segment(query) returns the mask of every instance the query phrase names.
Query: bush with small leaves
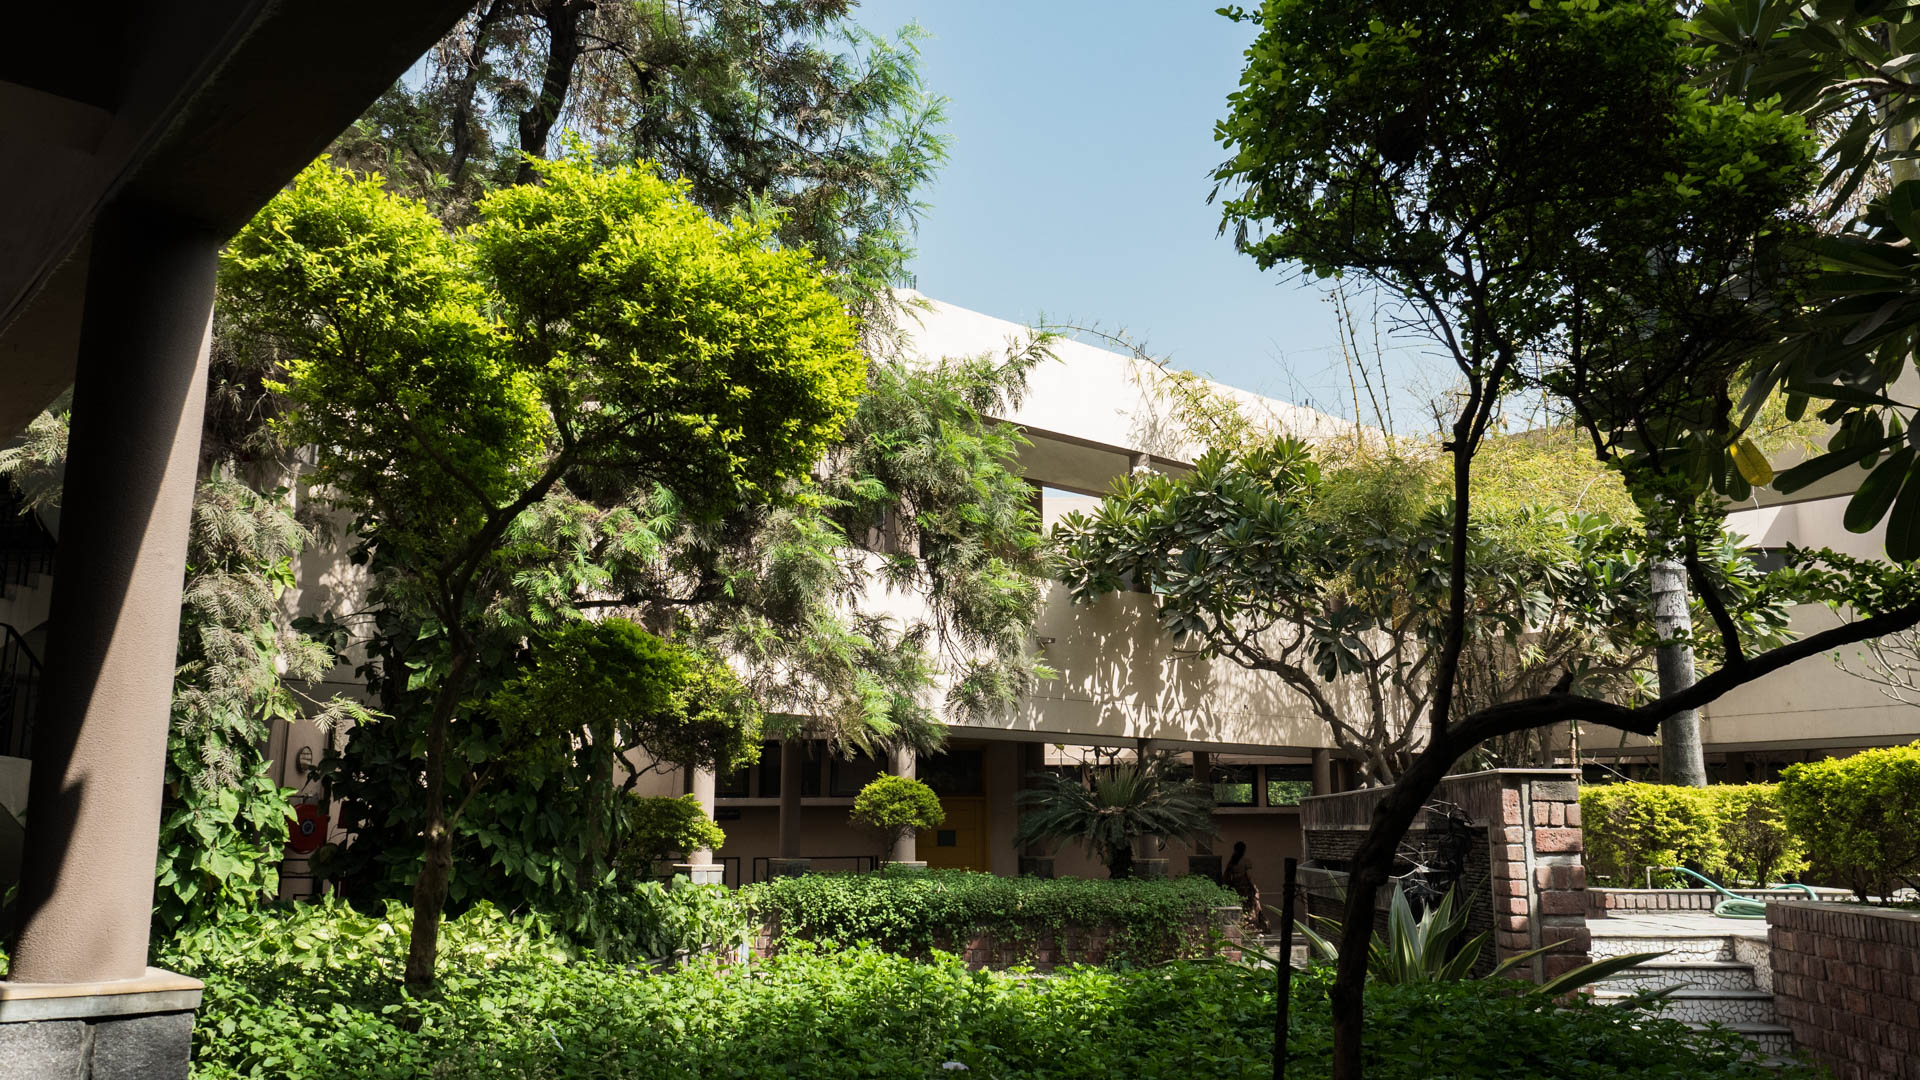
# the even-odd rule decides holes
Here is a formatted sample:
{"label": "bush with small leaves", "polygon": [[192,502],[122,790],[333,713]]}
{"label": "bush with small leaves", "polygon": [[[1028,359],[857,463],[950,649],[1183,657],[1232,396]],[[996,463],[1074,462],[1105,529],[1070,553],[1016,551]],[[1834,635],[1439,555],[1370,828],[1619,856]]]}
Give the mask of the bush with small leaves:
{"label": "bush with small leaves", "polygon": [[1850,757],[1795,764],[1783,771],[1779,797],[1788,827],[1806,842],[1813,880],[1852,889],[1860,899],[1891,897],[1899,888],[1920,884],[1920,744],[1863,751]]}

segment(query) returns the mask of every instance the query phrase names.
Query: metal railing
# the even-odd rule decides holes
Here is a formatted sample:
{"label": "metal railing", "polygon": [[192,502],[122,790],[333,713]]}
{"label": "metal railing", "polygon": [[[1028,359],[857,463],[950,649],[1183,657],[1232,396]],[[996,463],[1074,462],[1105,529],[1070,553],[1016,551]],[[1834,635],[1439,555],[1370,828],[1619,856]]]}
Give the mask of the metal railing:
{"label": "metal railing", "polygon": [[13,626],[0,622],[0,756],[30,757],[33,725],[42,691],[42,666],[39,658]]}
{"label": "metal railing", "polygon": [[[871,855],[856,855],[852,856],[808,856],[813,872],[870,871],[878,866],[878,858]],[[769,880],[772,857],[760,856],[754,858],[751,865],[753,882]]]}
{"label": "metal railing", "polygon": [[36,513],[20,511],[22,501],[9,484],[0,481],[0,595],[5,595],[10,587],[29,585],[36,576],[53,572],[57,544]]}

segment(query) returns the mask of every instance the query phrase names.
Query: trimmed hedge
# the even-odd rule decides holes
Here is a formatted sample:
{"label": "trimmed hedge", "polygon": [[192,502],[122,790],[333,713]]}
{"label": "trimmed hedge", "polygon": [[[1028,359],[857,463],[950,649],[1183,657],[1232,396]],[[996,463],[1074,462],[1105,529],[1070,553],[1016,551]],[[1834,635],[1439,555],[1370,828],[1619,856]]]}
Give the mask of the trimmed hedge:
{"label": "trimmed hedge", "polygon": [[1908,746],[1864,751],[1849,757],[1791,765],[1781,774],[1780,801],[1790,828],[1807,842],[1815,881],[1851,888],[1861,900],[1888,897],[1920,876],[1920,742]]}
{"label": "trimmed hedge", "polygon": [[[1274,1002],[1270,967],[1182,961],[1137,971],[1079,967],[1053,976],[971,971],[950,955],[923,962],[871,949],[828,952],[801,945],[775,961],[731,966],[702,962],[657,976],[598,961],[571,959],[536,922],[478,909],[444,924],[439,986],[430,997],[410,997],[399,984],[408,926],[403,908],[374,919],[328,904],[237,920],[230,928],[165,945],[155,960],[206,980],[206,994],[194,1034],[194,1080],[493,1080],[784,1080],[871,1080],[962,1075],[992,1080],[1263,1080],[1270,1076]],[[1728,1032],[1695,1032],[1680,1023],[1579,997],[1556,1003],[1493,980],[1368,988],[1367,1071],[1372,1080],[1487,1080],[1550,1076],[1567,1080],[1811,1080],[1797,1065],[1773,1071],[1739,1059],[1745,1047]],[[1294,977],[1289,1075],[1304,1080],[1326,1078],[1331,1044],[1326,968]]]}
{"label": "trimmed hedge", "polygon": [[988,933],[1003,941],[1027,940],[1038,930],[1107,927],[1109,958],[1151,962],[1196,952],[1195,925],[1204,926],[1212,908],[1239,906],[1239,896],[1206,878],[1192,876],[1165,880],[1004,877],[967,870],[897,870],[868,873],[833,873],[781,878],[744,887],[740,893],[751,914],[777,927],[780,943],[798,940],[843,943],[865,941],[894,952],[924,957],[936,949],[959,951],[977,934]]}
{"label": "trimmed hedge", "polygon": [[[1580,796],[1586,866],[1596,884],[1633,888],[1646,886],[1646,869],[1693,864],[1718,880],[1763,883],[1806,869],[1805,849],[1783,814],[1777,784],[1714,785],[1704,788],[1642,783],[1583,785]],[[1675,875],[1655,875],[1656,884],[1690,885]]]}

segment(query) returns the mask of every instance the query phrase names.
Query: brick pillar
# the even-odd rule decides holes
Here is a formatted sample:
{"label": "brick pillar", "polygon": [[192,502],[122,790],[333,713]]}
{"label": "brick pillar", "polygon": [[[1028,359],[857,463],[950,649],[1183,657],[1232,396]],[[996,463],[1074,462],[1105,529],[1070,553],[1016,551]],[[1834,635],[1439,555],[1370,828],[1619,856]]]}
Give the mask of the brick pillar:
{"label": "brick pillar", "polygon": [[1538,982],[1589,962],[1590,935],[1586,924],[1587,904],[1577,779],[1525,770],[1498,771],[1500,803],[1499,823],[1490,822],[1493,888],[1496,907],[1496,950],[1499,960],[1557,941],[1569,943],[1522,966]]}

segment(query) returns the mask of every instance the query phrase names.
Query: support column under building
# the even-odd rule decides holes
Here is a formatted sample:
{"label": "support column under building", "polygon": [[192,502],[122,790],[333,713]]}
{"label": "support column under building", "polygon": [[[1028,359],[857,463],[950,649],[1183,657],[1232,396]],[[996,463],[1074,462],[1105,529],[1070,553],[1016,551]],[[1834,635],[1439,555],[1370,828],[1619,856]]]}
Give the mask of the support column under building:
{"label": "support column under building", "polygon": [[[888,770],[892,775],[908,778],[917,778],[917,760],[915,752],[911,748],[901,747],[890,751]],[[895,838],[889,854],[890,861],[896,863],[913,863],[917,861],[917,838],[914,832],[906,831]]]}
{"label": "support column under building", "polygon": [[1330,750],[1323,748],[1311,750],[1311,779],[1313,795],[1333,794],[1333,772]]}
{"label": "support column under building", "polygon": [[[714,852],[706,847],[687,852],[688,863],[676,865],[676,871],[684,874],[695,884],[722,884],[724,880],[723,866],[716,862]],[[692,768],[690,779],[691,792],[708,818],[713,819],[715,807],[716,775],[710,768]]]}
{"label": "support column under building", "polygon": [[47,641],[46,691],[36,714],[20,892],[20,923],[7,981],[0,983],[0,1072],[39,1076],[79,1067],[81,1076],[134,1075],[161,1080],[185,1078],[200,982],[147,966],[163,780],[188,533],[196,484],[219,236],[204,228],[148,207],[115,204],[99,214],[92,234],[63,492],[63,519]]}
{"label": "support column under building", "polygon": [[806,741],[797,737],[782,740],[778,765],[780,786],[777,851],[778,856],[784,859],[799,858],[802,854],[801,828],[803,775],[806,759]]}
{"label": "support column under building", "polygon": [[196,481],[219,236],[156,211],[114,206],[101,214],[92,241],[63,494],[61,538],[47,643],[46,690],[37,715],[20,899],[22,920],[9,978],[14,983],[107,982],[145,977],[163,779],[188,532]]}

